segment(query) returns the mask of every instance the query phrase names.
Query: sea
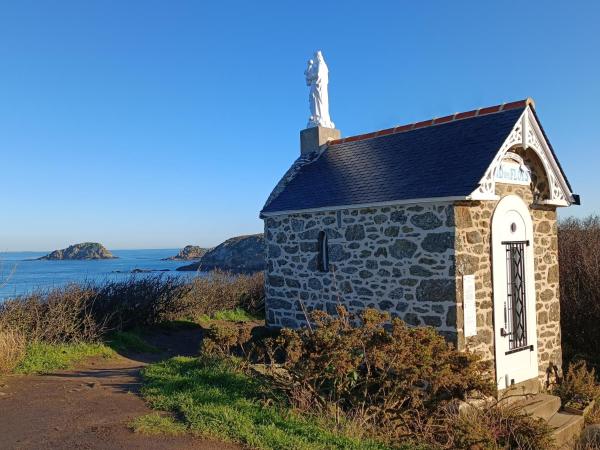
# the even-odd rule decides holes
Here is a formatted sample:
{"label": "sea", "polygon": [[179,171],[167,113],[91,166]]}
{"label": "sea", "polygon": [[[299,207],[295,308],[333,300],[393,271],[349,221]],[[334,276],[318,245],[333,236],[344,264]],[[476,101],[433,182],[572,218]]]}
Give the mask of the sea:
{"label": "sea", "polygon": [[[74,283],[96,282],[100,283],[111,280],[124,280],[132,277],[167,276],[190,278],[201,275],[196,272],[178,272],[174,269],[191,263],[187,261],[164,261],[163,259],[177,254],[180,249],[147,249],[145,250],[110,250],[119,259],[102,260],[68,261],[58,261],[36,260],[50,252],[0,252],[0,302],[10,298],[37,291],[44,291]],[[142,270],[142,273],[131,273],[136,269]]]}

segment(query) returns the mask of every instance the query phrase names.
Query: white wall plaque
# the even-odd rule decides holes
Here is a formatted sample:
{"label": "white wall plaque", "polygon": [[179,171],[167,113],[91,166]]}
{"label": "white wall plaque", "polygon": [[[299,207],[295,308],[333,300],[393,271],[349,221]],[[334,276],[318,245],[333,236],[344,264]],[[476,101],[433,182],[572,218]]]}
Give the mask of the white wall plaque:
{"label": "white wall plaque", "polygon": [[497,182],[514,184],[525,185],[529,185],[531,182],[531,175],[529,169],[524,164],[520,164],[514,161],[508,160],[506,161],[502,161],[496,170],[495,175],[495,179]]}
{"label": "white wall plaque", "polygon": [[463,300],[464,322],[464,333],[465,337],[474,336],[477,334],[476,312],[475,289],[475,275],[463,275]]}

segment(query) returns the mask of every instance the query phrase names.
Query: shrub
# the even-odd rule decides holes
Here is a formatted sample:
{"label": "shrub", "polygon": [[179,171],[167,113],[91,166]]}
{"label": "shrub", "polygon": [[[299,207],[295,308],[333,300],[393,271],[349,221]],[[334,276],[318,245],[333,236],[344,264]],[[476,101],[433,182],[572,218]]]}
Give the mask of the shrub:
{"label": "shrub", "polygon": [[133,277],[123,281],[110,281],[95,287],[97,298],[94,304],[93,312],[97,321],[106,321],[109,329],[124,330],[154,325],[175,318],[182,309],[182,298],[186,289],[185,283],[180,279],[173,277],[164,277],[160,275],[155,277],[139,278]]}
{"label": "shrub", "polygon": [[13,372],[12,371],[19,363],[25,355],[26,343],[25,337],[20,332],[5,328],[0,330],[0,374]]}
{"label": "shrub", "polygon": [[600,216],[590,216],[584,219],[570,218],[559,222],[558,233],[560,277],[560,299],[563,352],[565,364],[579,355],[584,356],[595,363],[600,362],[600,351],[597,344],[600,340],[600,281]]}
{"label": "shrub", "polygon": [[81,342],[92,342],[99,339],[104,329],[105,320],[97,320],[92,313],[95,296],[95,292],[91,288],[75,285],[65,287],[5,301],[0,306],[0,328],[6,328],[18,331],[29,341],[42,341],[50,343]]}
{"label": "shrub", "polygon": [[108,331],[130,330],[182,319],[197,318],[227,309],[242,308],[253,314],[259,313],[264,306],[264,291],[262,274],[235,276],[219,272],[189,281],[181,278],[160,276],[144,278],[132,278],[122,281],[111,281],[101,284],[74,285],[43,292],[38,292],[6,301],[0,305],[0,329],[7,328],[19,332],[30,342],[60,343],[96,342]]}
{"label": "shrub", "polygon": [[224,322],[218,322],[210,325],[202,342],[202,353],[209,355],[218,355],[222,356],[229,355],[234,349],[246,355],[246,347],[252,337],[251,334],[252,326],[245,324],[239,324]]}
{"label": "shrub", "polygon": [[445,447],[449,448],[490,450],[501,449],[522,449],[527,450],[550,449],[554,448],[554,440],[552,434],[553,429],[544,420],[532,417],[521,410],[518,404],[513,403],[506,405],[497,403],[480,407],[472,407],[459,414],[455,412],[449,415],[448,420]]}
{"label": "shrub", "polygon": [[202,319],[202,316],[210,316],[219,311],[241,308],[254,315],[264,315],[264,277],[262,272],[251,275],[239,275],[235,276],[221,271],[214,271],[207,277],[198,277],[192,280],[186,287],[182,301],[182,310],[178,313],[198,321]]}
{"label": "shrub", "polygon": [[600,387],[596,382],[595,369],[589,370],[585,361],[581,360],[570,364],[567,372],[561,383],[557,385],[554,391],[561,399],[563,405],[573,407],[578,409],[582,409],[593,400],[600,396]]}
{"label": "shrub", "polygon": [[489,365],[468,352],[458,352],[431,328],[417,327],[412,329],[399,319],[390,320],[389,314],[368,309],[363,312],[358,322],[354,322],[344,308],[339,307],[337,319],[319,311],[313,313],[314,329],[282,330],[280,338],[269,342],[267,352],[273,358],[279,348],[284,354],[282,366],[286,371],[273,370],[271,375],[278,389],[286,393],[291,403],[299,409],[331,412],[336,419],[351,416],[365,426],[370,426],[395,437],[411,436],[441,420],[439,411],[455,399],[463,399],[470,393],[494,394],[495,390],[489,375]]}

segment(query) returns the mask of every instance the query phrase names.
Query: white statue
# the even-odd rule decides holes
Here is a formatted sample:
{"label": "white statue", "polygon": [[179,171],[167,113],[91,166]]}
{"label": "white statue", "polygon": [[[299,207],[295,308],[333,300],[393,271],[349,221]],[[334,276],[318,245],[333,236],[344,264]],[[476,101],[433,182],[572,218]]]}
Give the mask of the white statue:
{"label": "white statue", "polygon": [[315,127],[319,126],[329,128],[335,128],[334,124],[331,120],[329,114],[328,89],[328,69],[321,51],[317,51],[314,56],[314,60],[312,59],[308,61],[308,66],[305,72],[306,84],[310,86],[309,99],[309,106],[311,115],[307,127]]}

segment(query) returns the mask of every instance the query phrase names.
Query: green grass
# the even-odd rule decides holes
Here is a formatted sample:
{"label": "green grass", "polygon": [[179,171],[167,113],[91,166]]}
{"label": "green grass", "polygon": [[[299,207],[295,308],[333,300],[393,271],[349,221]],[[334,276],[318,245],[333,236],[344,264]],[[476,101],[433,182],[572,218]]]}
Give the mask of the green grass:
{"label": "green grass", "polygon": [[137,333],[133,332],[119,331],[111,334],[107,340],[107,345],[114,350],[118,352],[154,353],[159,353],[161,350],[154,346],[149,344],[140,337]]}
{"label": "green grass", "polygon": [[154,413],[135,418],[130,425],[131,428],[134,432],[151,435],[165,435],[174,436],[183,434],[187,432],[185,425],[176,421],[171,417],[162,415],[158,413]]}
{"label": "green grass", "polygon": [[147,432],[163,428],[171,431],[174,422],[194,435],[236,442],[249,447],[261,449],[279,449],[284,448],[301,450],[330,449],[384,450],[392,447],[368,439],[350,436],[334,431],[332,424],[322,419],[301,415],[292,411],[279,402],[266,405],[261,399],[262,387],[257,380],[244,374],[231,359],[222,360],[176,357],[147,367],[143,372],[145,384],[142,393],[153,408],[172,413],[178,420],[153,417],[139,419],[138,430]]}
{"label": "green grass", "polygon": [[209,322],[212,320],[226,321],[235,322],[244,322],[261,320],[262,319],[253,315],[241,308],[237,308],[230,310],[224,310],[215,312],[212,316],[205,315],[201,316],[200,321],[205,322]]}
{"label": "green grass", "polygon": [[28,374],[35,373],[40,374],[49,373],[53,371],[71,368],[72,366],[86,357],[97,356],[108,358],[115,356],[115,352],[110,348],[103,344],[78,343],[74,344],[51,344],[35,342],[28,344],[25,356],[14,371],[18,373]]}

